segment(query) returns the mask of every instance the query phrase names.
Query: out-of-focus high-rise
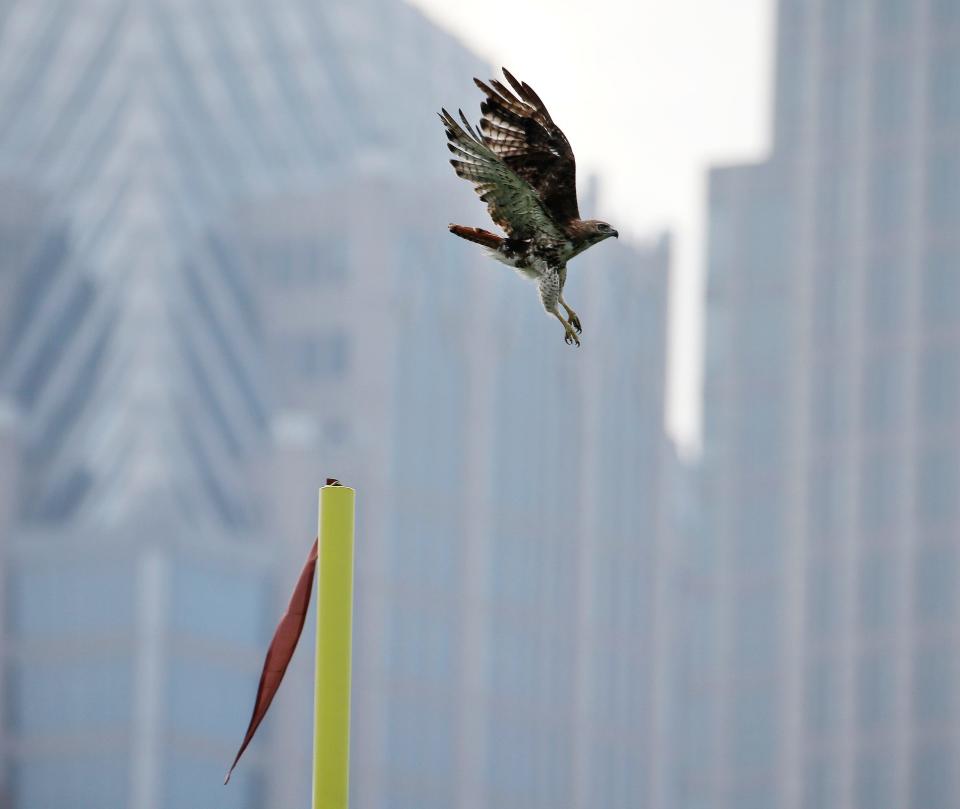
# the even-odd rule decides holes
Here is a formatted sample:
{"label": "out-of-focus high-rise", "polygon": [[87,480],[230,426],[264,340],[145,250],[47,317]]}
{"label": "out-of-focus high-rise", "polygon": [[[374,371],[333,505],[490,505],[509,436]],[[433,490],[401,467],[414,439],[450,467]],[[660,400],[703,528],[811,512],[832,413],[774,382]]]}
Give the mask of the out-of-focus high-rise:
{"label": "out-of-focus high-rise", "polygon": [[949,0],[780,1],[779,6],[774,143],[770,160],[760,165],[716,169],[711,173],[704,425],[705,538],[696,593],[701,606],[690,656],[697,674],[686,684],[691,710],[673,779],[679,806],[757,808],[960,806],[958,716],[958,576],[960,572],[960,240],[960,5]]}
{"label": "out-of-focus high-rise", "polygon": [[[14,518],[17,500],[19,463],[16,441],[16,412],[12,402],[0,397],[0,541],[8,541],[14,531]],[[6,578],[3,554],[0,554],[0,627],[5,626]],[[0,771],[0,805],[10,805],[12,800],[9,791],[6,768],[2,767]],[[0,631],[0,694],[6,693],[5,686],[6,665],[4,665],[2,633]],[[0,716],[0,750],[6,750],[6,730],[4,718]]]}
{"label": "out-of-focus high-rise", "polygon": [[[470,194],[448,195],[444,183],[412,186],[371,178],[331,188],[327,197],[275,199],[266,209],[244,211],[220,237],[259,301],[264,390],[269,391],[278,446],[271,472],[275,523],[297,538],[315,510],[315,484],[325,466],[363,490],[359,503],[357,639],[354,666],[354,798],[368,806],[590,805],[600,793],[604,806],[637,806],[657,788],[653,758],[659,729],[656,696],[667,679],[655,647],[664,640],[668,618],[656,574],[669,533],[668,473],[674,457],[663,433],[666,321],[670,252],[667,238],[639,248],[611,243],[571,267],[568,296],[588,325],[581,350],[570,349],[542,311],[534,287],[445,231],[448,220],[471,222],[484,215]],[[294,806],[309,784],[308,717],[310,660],[295,660],[270,722],[285,729],[272,756],[290,777],[275,784],[270,806]],[[302,549],[298,547],[288,560],[291,576]]]}
{"label": "out-of-focus high-rise", "polygon": [[[470,619],[478,642],[467,644],[464,677],[477,689],[477,667],[489,678],[473,700],[465,700],[468,721],[480,726],[468,741],[482,751],[486,787],[468,806],[588,806],[625,807],[651,805],[659,785],[660,707],[667,679],[662,645],[670,622],[660,578],[669,541],[671,467],[675,459],[663,435],[669,246],[664,238],[644,251],[596,249],[572,265],[567,297],[579,311],[585,325],[584,346],[579,352],[556,352],[557,332],[529,300],[530,290],[509,277],[500,284],[494,299],[497,352],[479,380],[484,394],[473,403],[470,419],[492,451],[469,466],[488,475],[474,482],[494,504],[485,514],[487,541],[468,545],[468,609],[487,608]],[[478,762],[471,758],[465,765],[473,778]]]}
{"label": "out-of-focus high-rise", "polygon": [[[261,382],[255,299],[228,264],[216,233],[239,209],[264,206],[279,193],[326,194],[333,184],[366,172],[416,176],[415,166],[429,166],[438,97],[462,93],[480,63],[453,39],[399,2],[313,4],[290,0],[272,4],[101,1],[5,3],[0,18],[0,255],[0,395],[15,405],[19,490],[11,532],[4,524],[4,773],[16,809],[62,805],[121,807],[271,805],[264,756],[253,753],[227,792],[218,779],[241,735],[266,636],[277,610],[272,547],[263,541],[269,502],[261,493],[276,433],[269,389]],[[308,516],[298,537],[310,538],[313,518]]]}
{"label": "out-of-focus high-rise", "polygon": [[435,110],[469,96],[471,76],[488,73],[476,57],[409,7],[394,1],[273,3],[95,0],[67,4],[21,0],[0,13],[0,399],[13,402],[0,419],[0,484],[15,471],[19,494],[10,510],[2,498],[4,771],[14,809],[52,807],[302,806],[310,787],[310,655],[300,652],[268,720],[226,791],[219,782],[244,729],[267,637],[314,532],[316,487],[330,473],[359,489],[353,760],[354,802],[368,807],[636,807],[657,790],[658,695],[669,679],[659,649],[669,615],[656,573],[669,532],[666,494],[673,455],[662,433],[669,241],[605,244],[572,263],[568,293],[587,326],[583,349],[571,349],[540,308],[534,288],[445,231],[449,220],[483,224],[484,209],[450,171]]}

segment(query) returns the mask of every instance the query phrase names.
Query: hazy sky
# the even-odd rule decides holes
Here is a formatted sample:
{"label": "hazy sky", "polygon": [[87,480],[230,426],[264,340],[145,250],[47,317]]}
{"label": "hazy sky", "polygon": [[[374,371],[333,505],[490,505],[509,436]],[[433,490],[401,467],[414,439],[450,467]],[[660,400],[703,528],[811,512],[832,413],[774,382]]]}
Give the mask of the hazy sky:
{"label": "hazy sky", "polygon": [[[494,65],[504,65],[535,88],[574,146],[580,172],[597,172],[601,179],[601,211],[583,214],[602,216],[637,237],[666,226],[676,235],[668,413],[670,431],[688,447],[695,446],[699,430],[702,250],[707,166],[762,158],[768,148],[773,22],[772,0],[488,0],[412,0],[418,6]],[[480,98],[448,100],[475,114]]]}

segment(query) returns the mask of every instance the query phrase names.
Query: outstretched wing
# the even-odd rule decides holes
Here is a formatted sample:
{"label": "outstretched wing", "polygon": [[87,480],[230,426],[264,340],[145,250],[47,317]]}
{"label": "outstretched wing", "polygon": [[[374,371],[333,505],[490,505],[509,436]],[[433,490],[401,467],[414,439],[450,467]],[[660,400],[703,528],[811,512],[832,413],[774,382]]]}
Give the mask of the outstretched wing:
{"label": "outstretched wing", "polygon": [[503,72],[514,92],[495,79],[489,85],[478,79],[473,79],[487,97],[481,105],[483,116],[480,126],[484,142],[520,177],[528,182],[536,191],[550,215],[562,226],[579,216],[576,192],[576,166],[572,149],[565,135],[554,122],[542,101],[528,84],[520,82],[504,67]]}
{"label": "outstretched wing", "polygon": [[545,232],[557,238],[561,237],[559,230],[545,210],[537,194],[527,181],[520,177],[487,145],[470,125],[460,110],[462,126],[444,109],[440,116],[445,125],[449,149],[458,157],[450,161],[458,176],[474,183],[476,191],[487,204],[491,217],[511,238],[528,239],[539,233]]}

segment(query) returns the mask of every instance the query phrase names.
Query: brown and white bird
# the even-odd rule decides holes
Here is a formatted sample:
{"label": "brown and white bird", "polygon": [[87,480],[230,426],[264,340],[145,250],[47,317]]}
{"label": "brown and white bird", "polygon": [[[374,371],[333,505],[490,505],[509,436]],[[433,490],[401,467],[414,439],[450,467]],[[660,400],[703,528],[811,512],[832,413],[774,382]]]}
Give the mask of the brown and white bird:
{"label": "brown and white bird", "polygon": [[619,233],[604,221],[580,218],[576,194],[576,171],[574,155],[566,137],[552,119],[543,102],[528,84],[519,81],[504,67],[503,72],[513,91],[495,79],[489,85],[478,79],[473,80],[486,96],[481,106],[480,134],[471,126],[461,109],[459,122],[444,109],[440,114],[446,128],[449,149],[456,157],[450,161],[458,176],[472,182],[494,221],[506,232],[506,238],[482,229],[451,224],[450,232],[483,246],[495,258],[538,283],[540,297],[545,310],[563,323],[566,343],[580,345],[581,321],[563,297],[568,261],[591,246]]}

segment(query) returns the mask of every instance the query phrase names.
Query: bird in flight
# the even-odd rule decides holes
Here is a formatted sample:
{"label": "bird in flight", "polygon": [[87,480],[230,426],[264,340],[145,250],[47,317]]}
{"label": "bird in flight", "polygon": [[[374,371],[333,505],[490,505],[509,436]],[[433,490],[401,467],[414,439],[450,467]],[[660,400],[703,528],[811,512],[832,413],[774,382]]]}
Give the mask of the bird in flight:
{"label": "bird in flight", "polygon": [[581,321],[563,297],[568,261],[596,243],[619,234],[607,222],[580,218],[576,193],[576,170],[574,154],[566,137],[552,119],[541,99],[526,82],[520,82],[504,67],[503,73],[512,90],[496,79],[487,84],[475,77],[474,82],[487,97],[481,104],[482,118],[477,132],[460,109],[459,122],[445,109],[439,114],[446,128],[449,149],[456,157],[450,161],[458,176],[472,182],[494,221],[506,233],[505,237],[479,228],[450,224],[451,233],[485,247],[490,255],[538,284],[540,299],[546,311],[562,322],[566,344],[580,345]]}

